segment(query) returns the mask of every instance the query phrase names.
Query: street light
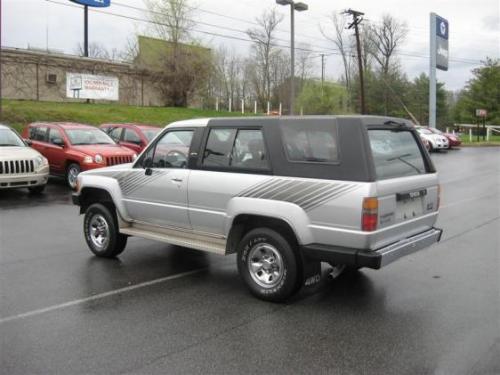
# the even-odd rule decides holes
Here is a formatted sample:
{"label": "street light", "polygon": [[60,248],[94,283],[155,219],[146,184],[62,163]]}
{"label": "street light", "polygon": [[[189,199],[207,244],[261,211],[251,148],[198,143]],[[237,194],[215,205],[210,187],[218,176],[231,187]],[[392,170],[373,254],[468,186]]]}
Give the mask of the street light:
{"label": "street light", "polygon": [[294,11],[304,11],[308,10],[308,5],[304,3],[300,2],[295,2],[292,0],[276,0],[276,4],[287,6],[285,5],[290,5],[291,13],[291,71],[290,104],[290,114],[293,115],[294,113],[295,89],[295,51],[294,24]]}

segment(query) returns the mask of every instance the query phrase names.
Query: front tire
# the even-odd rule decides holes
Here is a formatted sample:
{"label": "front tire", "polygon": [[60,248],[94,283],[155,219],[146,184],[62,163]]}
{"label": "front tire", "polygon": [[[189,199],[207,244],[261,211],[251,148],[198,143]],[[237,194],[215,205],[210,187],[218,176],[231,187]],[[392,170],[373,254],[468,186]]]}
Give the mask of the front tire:
{"label": "front tire", "polygon": [[301,266],[299,258],[294,250],[294,245],[278,232],[267,228],[256,228],[247,233],[240,242],[238,246],[238,256],[237,261],[239,274],[243,279],[252,294],[261,299],[274,302],[281,302],[289,298],[300,288],[301,282]]}
{"label": "front tire", "polygon": [[77,182],[77,177],[81,170],[80,165],[76,163],[72,163],[67,167],[66,174],[66,180],[69,187],[74,190],[76,188]]}
{"label": "front tire", "polygon": [[85,213],[84,222],[84,233],[86,242],[90,250],[98,257],[112,258],[117,256],[124,251],[127,241],[127,237],[119,232],[116,217],[107,207],[99,203],[95,203],[88,207]]}

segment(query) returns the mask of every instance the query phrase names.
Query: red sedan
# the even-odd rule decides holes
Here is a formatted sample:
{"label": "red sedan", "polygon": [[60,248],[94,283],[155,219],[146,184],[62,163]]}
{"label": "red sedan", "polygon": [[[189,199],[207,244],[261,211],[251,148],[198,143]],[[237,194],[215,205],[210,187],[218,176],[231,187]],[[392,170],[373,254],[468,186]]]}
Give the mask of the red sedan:
{"label": "red sedan", "polygon": [[446,133],[439,130],[439,129],[427,127],[427,129],[434,133],[434,134],[438,134],[448,139],[449,144],[449,148],[461,146],[461,141],[458,135],[457,135],[450,133]]}
{"label": "red sedan", "polygon": [[128,123],[126,124],[103,124],[99,127],[104,131],[117,143],[130,149],[139,154],[162,129],[157,127],[147,125]]}
{"label": "red sedan", "polygon": [[40,123],[29,124],[23,131],[23,137],[30,140],[31,146],[48,159],[50,168],[50,174],[65,177],[69,186],[75,189],[78,174],[82,171],[119,164],[132,162],[137,157],[136,153],[115,143],[104,131],[92,126],[73,123]]}

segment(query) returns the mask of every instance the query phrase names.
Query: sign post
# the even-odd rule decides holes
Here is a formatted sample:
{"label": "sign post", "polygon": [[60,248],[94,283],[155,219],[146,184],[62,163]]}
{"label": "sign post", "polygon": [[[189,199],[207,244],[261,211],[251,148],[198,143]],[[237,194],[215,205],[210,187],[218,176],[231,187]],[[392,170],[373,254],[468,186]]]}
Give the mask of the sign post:
{"label": "sign post", "polygon": [[[476,117],[481,118],[482,118],[483,128],[483,142],[485,139],[486,131],[485,120],[487,116],[487,110],[485,109],[476,109]],[[478,120],[477,127],[477,141],[479,141],[479,122]]]}
{"label": "sign post", "polygon": [[110,0],[70,0],[70,1],[84,6],[84,56],[87,57],[89,56],[88,47],[88,7],[110,7]]}
{"label": "sign post", "polygon": [[436,126],[436,68],[441,70],[448,71],[448,61],[449,53],[448,48],[449,26],[448,21],[434,13],[430,13],[430,61],[429,84],[429,126],[435,128]]}

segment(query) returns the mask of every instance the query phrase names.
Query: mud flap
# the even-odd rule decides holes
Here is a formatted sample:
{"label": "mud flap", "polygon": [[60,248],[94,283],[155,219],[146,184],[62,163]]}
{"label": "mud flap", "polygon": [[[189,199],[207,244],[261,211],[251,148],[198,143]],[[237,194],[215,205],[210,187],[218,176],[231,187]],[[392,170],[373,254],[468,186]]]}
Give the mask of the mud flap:
{"label": "mud flap", "polygon": [[311,259],[303,256],[303,282],[302,287],[309,289],[315,288],[316,286],[320,284],[322,277],[322,273],[321,262],[316,260]]}

